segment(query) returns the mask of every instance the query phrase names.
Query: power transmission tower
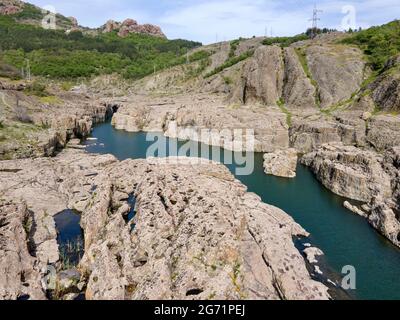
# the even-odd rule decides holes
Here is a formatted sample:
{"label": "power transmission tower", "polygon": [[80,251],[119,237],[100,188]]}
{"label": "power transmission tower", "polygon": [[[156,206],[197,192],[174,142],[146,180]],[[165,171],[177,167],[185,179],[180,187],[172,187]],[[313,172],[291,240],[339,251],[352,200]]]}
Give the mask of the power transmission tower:
{"label": "power transmission tower", "polygon": [[315,3],[313,11],[313,18],[308,21],[312,21],[312,27],[311,34],[311,38],[315,38],[318,32],[318,21],[322,20],[318,17],[319,13],[323,13],[323,11],[318,9],[317,10],[317,6]]}

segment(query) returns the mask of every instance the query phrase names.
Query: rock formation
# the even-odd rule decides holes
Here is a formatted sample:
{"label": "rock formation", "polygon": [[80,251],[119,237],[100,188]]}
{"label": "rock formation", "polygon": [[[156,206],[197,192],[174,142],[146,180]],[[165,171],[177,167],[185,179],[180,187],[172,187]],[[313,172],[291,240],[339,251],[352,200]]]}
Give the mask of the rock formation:
{"label": "rock formation", "polygon": [[323,108],[332,106],[342,101],[349,99],[353,94],[359,90],[364,77],[364,73],[365,63],[362,58],[362,54],[359,49],[336,45],[312,45],[305,49],[307,62],[311,75],[317,86],[319,99],[322,107]]}
{"label": "rock formation", "polygon": [[305,155],[301,160],[305,165],[309,166],[323,185],[333,192],[344,197],[360,201],[368,204],[365,214],[361,213],[362,211],[348,204],[345,206],[356,213],[366,217],[372,225],[396,245],[400,245],[399,234],[400,236],[400,221],[397,213],[399,212],[399,179],[400,173],[398,160],[400,155],[400,151],[398,147],[390,150],[383,156],[375,152],[362,150],[351,146],[335,145],[324,145],[315,152]]}
{"label": "rock formation", "polygon": [[371,96],[376,105],[383,110],[388,111],[400,111],[400,75],[399,71],[400,63],[400,55],[390,59],[386,64],[384,70],[383,74],[378,77],[373,83],[369,85],[368,90],[371,90],[372,92]]}
{"label": "rock formation", "polygon": [[132,19],[127,19],[121,23],[113,20],[109,20],[105,25],[101,27],[103,33],[108,33],[114,31],[118,31],[118,35],[121,37],[125,37],[132,33],[136,33],[143,34],[165,38],[165,36],[160,27],[151,24],[147,24],[141,25],[136,21]]}
{"label": "rock formation", "polygon": [[289,108],[317,108],[316,101],[316,88],[312,85],[310,80],[304,72],[294,48],[285,48],[284,55],[284,62],[285,70],[283,96],[284,101]]}
{"label": "rock formation", "polygon": [[259,101],[267,105],[275,105],[282,95],[283,81],[284,72],[283,67],[283,58],[281,48],[276,46],[263,46],[256,49],[253,57],[247,62],[244,68],[240,90],[237,92],[237,96],[233,98],[247,104]]}
{"label": "rock formation", "polygon": [[[77,210],[82,214],[81,224],[85,234],[85,255],[78,268],[87,287],[86,299],[329,299],[327,287],[311,279],[302,256],[293,243],[293,236],[309,235],[283,211],[263,203],[256,195],[246,192],[246,188],[230,174],[226,167],[204,160],[181,158],[118,161],[110,155],[99,156],[87,154],[82,151],[69,149],[53,159],[44,158],[0,162],[1,198],[21,199],[29,207],[35,222],[35,228],[25,224],[33,242],[40,238],[48,219],[67,207]],[[1,212],[21,212],[19,217],[14,215],[21,234],[20,245],[26,256],[12,257],[16,275],[20,275],[26,263],[29,269],[34,265],[43,266],[52,261],[39,257],[35,258],[27,254],[27,244],[24,235],[23,221],[24,209],[10,208],[2,203]],[[6,292],[11,299],[24,294],[22,281],[32,281],[29,290],[39,287],[37,273],[33,273],[32,278],[16,276],[0,282],[0,292]],[[136,206],[132,209],[128,203],[129,194],[136,198]],[[126,213],[134,208],[135,218],[129,222],[126,218]],[[37,215],[44,210],[48,213],[45,220]],[[49,233],[46,239],[55,239],[55,234]],[[12,225],[6,224],[2,229],[8,230]],[[15,237],[18,233],[12,232],[8,237]]]}
{"label": "rock formation", "polygon": [[297,156],[297,150],[293,149],[288,149],[286,150],[279,150],[274,153],[268,153],[264,155],[264,163],[265,173],[280,177],[292,178],[296,177],[296,170],[298,157]]}
{"label": "rock formation", "polygon": [[29,242],[27,232],[29,228],[30,220],[30,213],[26,205],[22,203],[17,204],[10,201],[1,200],[0,203],[0,300],[32,299],[37,300],[41,300],[45,298],[45,294],[42,290],[41,283],[40,269],[35,262],[35,257],[29,251]]}
{"label": "rock formation", "polygon": [[[287,148],[289,144],[288,128],[285,115],[278,109],[252,108],[228,109],[218,97],[210,99],[208,95],[200,94],[189,97],[184,95],[176,96],[172,99],[164,99],[160,101],[154,98],[151,102],[138,96],[134,104],[122,106],[113,118],[112,123],[116,128],[133,132],[144,131],[153,131],[164,132],[166,136],[183,139],[190,139],[203,142],[210,145],[221,146],[231,150],[237,150],[235,140],[243,141],[244,150],[262,152],[273,152],[278,149]],[[247,149],[246,138],[247,130],[254,133],[254,145]],[[223,136],[215,139],[212,133],[201,136],[202,129],[213,129]]]}
{"label": "rock formation", "polygon": [[108,20],[104,26],[102,27],[103,31],[103,33],[109,33],[120,28],[121,24],[120,23],[113,20]]}
{"label": "rock formation", "polygon": [[13,15],[18,13],[22,11],[24,7],[24,3],[22,1],[16,0],[2,0],[0,4],[0,14],[3,15]]}

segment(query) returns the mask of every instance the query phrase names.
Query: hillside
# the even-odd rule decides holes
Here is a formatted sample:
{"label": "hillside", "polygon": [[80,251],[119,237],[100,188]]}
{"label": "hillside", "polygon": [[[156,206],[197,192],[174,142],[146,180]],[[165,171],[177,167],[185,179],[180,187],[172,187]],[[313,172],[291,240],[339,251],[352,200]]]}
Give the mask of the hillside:
{"label": "hillside", "polygon": [[[127,78],[137,79],[161,69],[182,63],[187,60],[183,56],[188,50],[201,45],[200,43],[183,40],[169,40],[165,38],[144,33],[127,31],[122,38],[120,33],[125,26],[121,24],[120,28],[103,31],[95,30],[90,31],[76,26],[72,19],[57,14],[57,22],[58,30],[49,30],[41,28],[40,22],[44,15],[38,7],[25,3],[20,12],[0,16],[0,47],[3,51],[2,56],[3,63],[8,64],[20,70],[25,67],[27,59],[29,59],[32,74],[54,78],[70,78],[89,77],[95,75],[108,74],[116,72]],[[139,27],[134,20],[130,20],[129,25],[134,28]],[[66,32],[67,28],[73,28]]]}

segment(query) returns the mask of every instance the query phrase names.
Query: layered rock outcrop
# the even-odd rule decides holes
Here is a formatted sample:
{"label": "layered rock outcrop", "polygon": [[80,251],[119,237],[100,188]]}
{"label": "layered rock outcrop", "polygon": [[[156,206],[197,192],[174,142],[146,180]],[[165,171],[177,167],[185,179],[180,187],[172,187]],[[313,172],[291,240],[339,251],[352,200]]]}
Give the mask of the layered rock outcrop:
{"label": "layered rock outcrop", "polygon": [[[0,87],[6,88],[1,93],[0,99],[4,105],[4,120],[2,120],[2,132],[0,132],[0,159],[49,156],[55,155],[57,151],[65,147],[68,141],[73,138],[82,138],[86,137],[90,134],[94,124],[105,121],[106,117],[111,116],[118,106],[108,102],[99,101],[91,102],[81,95],[75,94],[67,100],[56,99],[58,105],[50,104],[42,104],[40,100],[27,96],[20,92],[25,87],[25,83],[18,83],[11,86],[8,82],[0,83]],[[20,118],[22,118],[26,123],[21,123]]]}
{"label": "layered rock outcrop", "polygon": [[254,56],[247,62],[243,69],[242,80],[232,99],[234,101],[239,101],[245,104],[251,104],[259,101],[267,105],[275,105],[282,95],[284,71],[284,67],[282,49],[277,46],[261,46],[255,50]]}
{"label": "layered rock outcrop", "polygon": [[309,70],[318,87],[318,94],[321,106],[323,108],[332,106],[340,102],[351,98],[354,93],[358,91],[364,78],[365,63],[363,59],[362,52],[358,49],[340,45],[334,45],[327,44],[323,45],[310,45],[304,49]]}
{"label": "layered rock outcrop", "polygon": [[316,88],[312,84],[310,80],[305,73],[296,53],[294,48],[288,47],[290,48],[285,48],[284,55],[284,63],[285,69],[284,78],[283,97],[284,101],[289,108],[317,108],[316,99]]}
{"label": "layered rock outcrop", "polygon": [[323,144],[341,142],[346,145],[353,145],[361,147],[365,146],[367,143],[367,124],[360,113],[348,113],[344,112],[331,117],[327,117],[320,115],[314,115],[307,117],[294,117],[290,131],[290,145],[302,153],[307,153],[315,150]]}
{"label": "layered rock outcrop", "polygon": [[368,86],[368,90],[372,91],[371,96],[376,105],[381,109],[385,111],[400,111],[400,55],[389,59],[385,66],[382,74],[372,83]]}
{"label": "layered rock outcrop", "polygon": [[362,150],[351,146],[333,145],[332,144],[323,146],[315,152],[309,153],[302,158],[302,162],[311,168],[318,178],[325,186],[336,194],[356,200],[365,202],[369,202],[375,197],[389,198],[392,196],[391,181],[390,177],[385,171],[383,167],[383,157],[374,152]]}
{"label": "layered rock outcrop", "polygon": [[399,237],[400,233],[399,206],[399,182],[400,170],[399,161],[400,151],[398,147],[392,149],[386,152],[384,156],[372,151],[361,150],[352,146],[334,145],[324,145],[315,152],[306,155],[301,159],[302,163],[310,167],[322,184],[330,190],[338,195],[363,202],[369,204],[361,210],[348,204],[345,206],[358,214],[366,217],[373,227],[378,230],[396,245],[400,246],[400,241]]}
{"label": "layered rock outcrop", "polygon": [[[167,136],[185,140],[189,139],[202,142],[211,145],[224,147],[230,150],[243,150],[263,152],[273,152],[278,149],[289,148],[289,134],[285,115],[277,108],[252,108],[244,107],[236,109],[229,108],[217,97],[211,99],[206,95],[194,95],[189,98],[184,96],[176,96],[172,99],[165,99],[161,101],[153,100],[153,105],[146,99],[141,101],[139,96],[134,104],[129,104],[122,107],[113,117],[112,123],[116,128],[133,132],[144,131],[155,131],[162,132]],[[254,139],[254,143],[247,139],[249,135]],[[240,143],[242,148],[235,146]]]}
{"label": "layered rock outcrop", "polygon": [[26,205],[22,203],[15,203],[11,201],[0,200],[0,300],[6,300],[29,299],[41,300],[45,298],[41,284],[40,268],[35,262],[36,258],[30,254],[28,244],[29,240],[26,232],[30,228],[29,224],[31,220],[30,213]]}
{"label": "layered rock outcrop", "polygon": [[298,158],[296,149],[288,149],[286,150],[279,150],[274,153],[268,153],[264,155],[264,165],[265,173],[280,177],[292,178],[296,177],[296,171]]}
{"label": "layered rock outcrop", "polygon": [[[309,235],[283,211],[263,203],[256,195],[246,192],[246,188],[230,174],[226,167],[204,160],[182,158],[178,159],[128,160],[120,163],[112,156],[91,155],[75,150],[67,150],[54,159],[47,158],[0,162],[1,193],[3,198],[16,198],[16,192],[27,204],[34,215],[44,207],[49,209],[49,218],[61,208],[50,209],[49,203],[78,210],[82,215],[81,223],[85,237],[85,254],[79,268],[87,285],[86,299],[322,299],[330,298],[327,287],[311,279],[302,256],[293,243],[293,236],[304,236]],[[12,283],[0,281],[0,292],[21,286],[21,277],[12,277]],[[30,256],[14,262],[17,268],[34,259]],[[133,208],[127,200],[131,195],[135,197],[136,204]],[[132,221],[127,216],[133,209],[136,213]],[[7,211],[6,205],[2,203],[1,212]],[[32,183],[32,176],[41,181]],[[43,222],[39,219],[37,228]],[[29,233],[33,228],[27,227]]]}
{"label": "layered rock outcrop", "polygon": [[375,149],[380,152],[384,151],[397,146],[400,144],[400,117],[395,115],[381,114],[383,115],[378,115],[369,119],[367,125],[367,142]]}

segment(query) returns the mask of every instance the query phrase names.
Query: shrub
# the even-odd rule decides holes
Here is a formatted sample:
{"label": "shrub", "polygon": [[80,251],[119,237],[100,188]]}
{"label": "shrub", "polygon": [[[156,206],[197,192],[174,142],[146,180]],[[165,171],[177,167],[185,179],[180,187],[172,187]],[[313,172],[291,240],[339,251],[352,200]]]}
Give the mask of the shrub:
{"label": "shrub", "polygon": [[230,58],[223,64],[212,71],[205,75],[205,78],[208,78],[221,72],[226,69],[231,67],[242,61],[247,59],[252,56],[253,56],[254,52],[254,50],[250,50],[236,57]]}
{"label": "shrub", "polygon": [[25,93],[29,95],[31,95],[39,97],[44,97],[48,96],[48,93],[47,93],[45,84],[44,84],[39,81],[34,81],[25,89]]}
{"label": "shrub", "polygon": [[279,45],[282,47],[287,47],[296,42],[303,41],[309,39],[309,37],[305,34],[304,33],[291,37],[278,37],[268,38],[263,41],[263,45]]}
{"label": "shrub", "polygon": [[360,47],[368,57],[369,63],[374,70],[381,70],[389,58],[399,53],[400,53],[400,21],[396,20],[385,25],[377,27],[373,27],[353,34],[349,37],[341,41],[343,44],[353,44]]}

